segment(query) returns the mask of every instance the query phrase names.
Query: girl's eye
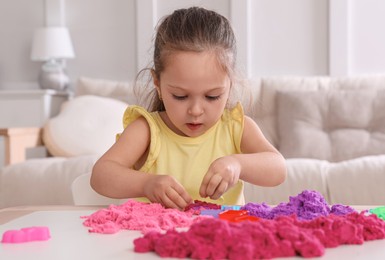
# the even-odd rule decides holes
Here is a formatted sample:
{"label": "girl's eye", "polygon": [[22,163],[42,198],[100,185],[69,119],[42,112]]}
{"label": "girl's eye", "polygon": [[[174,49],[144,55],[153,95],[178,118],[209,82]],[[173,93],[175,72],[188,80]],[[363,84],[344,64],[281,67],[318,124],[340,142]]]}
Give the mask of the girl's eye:
{"label": "girl's eye", "polygon": [[207,99],[211,101],[220,99],[220,95],[216,96],[206,96]]}
{"label": "girl's eye", "polygon": [[187,96],[183,96],[173,95],[173,98],[177,100],[184,100],[188,97]]}

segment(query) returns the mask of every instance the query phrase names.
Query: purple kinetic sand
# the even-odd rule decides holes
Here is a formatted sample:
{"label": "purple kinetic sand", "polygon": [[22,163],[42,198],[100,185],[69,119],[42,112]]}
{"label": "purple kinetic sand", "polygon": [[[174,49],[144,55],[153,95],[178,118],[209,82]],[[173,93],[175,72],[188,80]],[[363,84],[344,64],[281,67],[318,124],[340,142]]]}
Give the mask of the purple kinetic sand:
{"label": "purple kinetic sand", "polygon": [[339,204],[332,205],[330,213],[332,214],[339,215],[346,215],[355,211],[354,209],[348,206]]}
{"label": "purple kinetic sand", "polygon": [[292,215],[296,215],[299,219],[306,220],[310,220],[320,216],[326,216],[330,214],[344,215],[355,211],[350,207],[338,204],[333,206],[330,208],[323,196],[319,192],[315,191],[306,190],[296,196],[291,196],[288,203],[281,203],[275,207],[271,207],[264,203],[260,204],[252,203],[248,203],[240,209],[248,210],[250,215],[262,218],[269,219],[273,219],[279,216],[286,215],[284,216]]}

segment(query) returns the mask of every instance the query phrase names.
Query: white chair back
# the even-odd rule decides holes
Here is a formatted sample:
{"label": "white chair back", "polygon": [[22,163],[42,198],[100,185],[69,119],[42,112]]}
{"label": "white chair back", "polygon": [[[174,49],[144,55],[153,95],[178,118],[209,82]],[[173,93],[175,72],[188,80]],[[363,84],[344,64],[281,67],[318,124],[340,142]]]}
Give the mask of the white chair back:
{"label": "white chair back", "polygon": [[71,186],[72,194],[75,205],[101,205],[120,204],[121,200],[119,199],[114,199],[103,196],[94,191],[90,185],[90,181],[91,173],[87,173],[89,174],[84,174],[77,177],[73,182]]}

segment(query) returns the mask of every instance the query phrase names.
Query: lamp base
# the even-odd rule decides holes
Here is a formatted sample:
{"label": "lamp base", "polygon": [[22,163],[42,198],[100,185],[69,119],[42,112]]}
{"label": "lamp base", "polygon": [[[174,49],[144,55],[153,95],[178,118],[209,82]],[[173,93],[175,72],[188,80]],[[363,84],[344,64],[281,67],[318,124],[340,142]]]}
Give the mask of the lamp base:
{"label": "lamp base", "polygon": [[69,78],[66,73],[64,68],[61,64],[54,60],[50,60],[43,64],[43,65],[38,79],[40,87],[43,89],[53,89],[57,90],[64,91],[68,88],[70,82]]}

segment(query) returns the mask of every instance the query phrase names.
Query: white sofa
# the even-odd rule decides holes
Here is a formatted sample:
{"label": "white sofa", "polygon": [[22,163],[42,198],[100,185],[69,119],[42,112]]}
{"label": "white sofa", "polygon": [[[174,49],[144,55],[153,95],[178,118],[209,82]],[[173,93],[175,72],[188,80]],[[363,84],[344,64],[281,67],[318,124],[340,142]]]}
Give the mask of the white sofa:
{"label": "white sofa", "polygon": [[[385,205],[385,75],[372,75],[346,78],[314,77],[270,77],[249,80],[250,89],[244,93],[243,101],[245,110],[259,125],[268,139],[286,156],[288,178],[281,186],[271,188],[259,187],[246,184],[245,193],[247,201],[274,204],[288,201],[289,196],[294,196],[306,189],[316,190],[322,193],[330,204],[364,205]],[[92,166],[99,156],[114,142],[115,134],[121,131],[121,117],[125,107],[136,102],[133,98],[131,86],[126,83],[84,78],[78,80],[76,96],[66,104],[59,115],[51,120],[44,126],[42,138],[52,157],[30,160],[5,167],[0,171],[0,208],[21,205],[56,204],[105,204],[119,202],[101,197],[93,192],[88,182]]]}
{"label": "white sofa", "polygon": [[320,191],[331,205],[337,203],[356,205],[385,205],[385,127],[385,76],[381,75],[339,78],[319,77],[288,77],[262,78],[253,82],[254,93],[251,114],[271,142],[282,152],[286,159],[288,170],[288,178],[286,182],[275,188],[250,187],[245,191],[253,201],[265,201],[274,204],[287,200],[289,195],[295,195],[305,189],[314,189]]}

